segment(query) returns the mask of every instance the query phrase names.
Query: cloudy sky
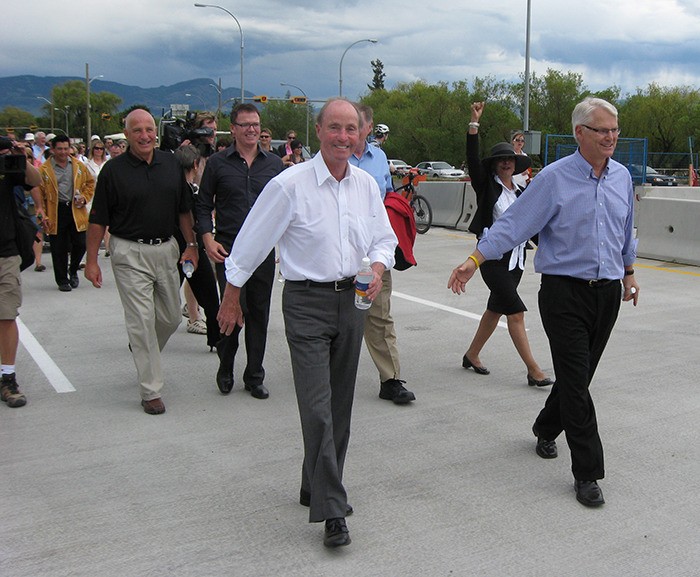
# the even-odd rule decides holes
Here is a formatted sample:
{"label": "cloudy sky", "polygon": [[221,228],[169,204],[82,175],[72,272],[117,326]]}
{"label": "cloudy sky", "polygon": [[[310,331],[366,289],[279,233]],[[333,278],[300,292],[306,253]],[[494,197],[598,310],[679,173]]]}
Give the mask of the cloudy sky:
{"label": "cloudy sky", "polygon": [[[354,98],[365,92],[372,77],[370,61],[379,58],[384,64],[387,89],[402,81],[450,82],[488,76],[511,81],[524,71],[527,0],[211,0],[236,15],[244,34],[244,83],[246,91],[282,97],[287,90],[280,82],[296,84],[313,100],[337,95],[341,54],[356,40],[378,38],[378,44],[360,43],[348,50],[343,61],[343,95]],[[191,0],[122,0],[111,2],[88,0],[35,0],[5,4],[0,75],[83,76],[88,62],[92,76],[103,75],[103,79],[143,87],[167,85],[194,78],[222,78],[223,87],[240,87],[240,33],[234,19],[219,8],[196,8]],[[664,86],[700,85],[700,0],[588,0],[580,3],[563,0],[532,0],[531,70],[541,76],[549,68],[582,73],[586,87],[595,90],[615,85],[630,94],[654,81]]]}

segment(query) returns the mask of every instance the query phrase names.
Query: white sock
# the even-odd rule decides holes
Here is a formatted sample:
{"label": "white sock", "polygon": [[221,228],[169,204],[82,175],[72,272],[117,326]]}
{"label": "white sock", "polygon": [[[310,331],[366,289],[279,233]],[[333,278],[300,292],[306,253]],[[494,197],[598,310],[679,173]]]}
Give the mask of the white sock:
{"label": "white sock", "polygon": [[1,365],[1,373],[2,375],[15,373],[15,365],[3,365],[5,364]]}

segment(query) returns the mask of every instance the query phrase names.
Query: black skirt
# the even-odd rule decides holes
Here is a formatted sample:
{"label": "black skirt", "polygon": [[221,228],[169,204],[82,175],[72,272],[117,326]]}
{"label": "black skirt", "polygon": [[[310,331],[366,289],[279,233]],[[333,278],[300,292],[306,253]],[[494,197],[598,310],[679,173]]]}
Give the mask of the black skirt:
{"label": "black skirt", "polygon": [[485,283],[490,290],[490,294],[487,306],[488,310],[499,314],[508,315],[528,311],[517,291],[523,272],[517,265],[513,270],[508,270],[512,251],[508,251],[499,261],[491,260],[483,262],[479,269]]}

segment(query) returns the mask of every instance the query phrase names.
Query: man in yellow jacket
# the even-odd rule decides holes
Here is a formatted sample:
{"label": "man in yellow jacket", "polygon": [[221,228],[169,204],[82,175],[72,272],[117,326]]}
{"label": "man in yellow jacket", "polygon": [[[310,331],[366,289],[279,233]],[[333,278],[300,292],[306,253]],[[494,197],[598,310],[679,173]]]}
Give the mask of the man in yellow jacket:
{"label": "man in yellow jacket", "polygon": [[70,155],[70,139],[64,135],[58,135],[50,143],[52,155],[40,168],[43,203],[46,214],[43,224],[44,230],[49,236],[54,273],[56,282],[60,291],[68,292],[79,286],[78,272],[81,260],[86,250],[86,232],[88,224],[88,212],[85,206],[94,196],[95,180],[91,173],[83,163]]}

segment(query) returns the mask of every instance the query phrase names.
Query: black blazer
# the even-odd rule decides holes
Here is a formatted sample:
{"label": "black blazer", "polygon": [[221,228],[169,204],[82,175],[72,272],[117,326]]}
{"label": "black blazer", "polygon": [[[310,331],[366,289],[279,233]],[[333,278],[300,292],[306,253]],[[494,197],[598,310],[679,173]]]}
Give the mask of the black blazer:
{"label": "black blazer", "polygon": [[[480,158],[479,143],[479,135],[467,133],[466,151],[468,170],[472,186],[476,193],[477,201],[477,209],[468,228],[473,233],[479,238],[485,227],[490,227],[493,223],[493,208],[502,192],[502,187],[494,179],[489,167],[485,167]],[[520,195],[522,191],[516,184],[516,196]]]}

